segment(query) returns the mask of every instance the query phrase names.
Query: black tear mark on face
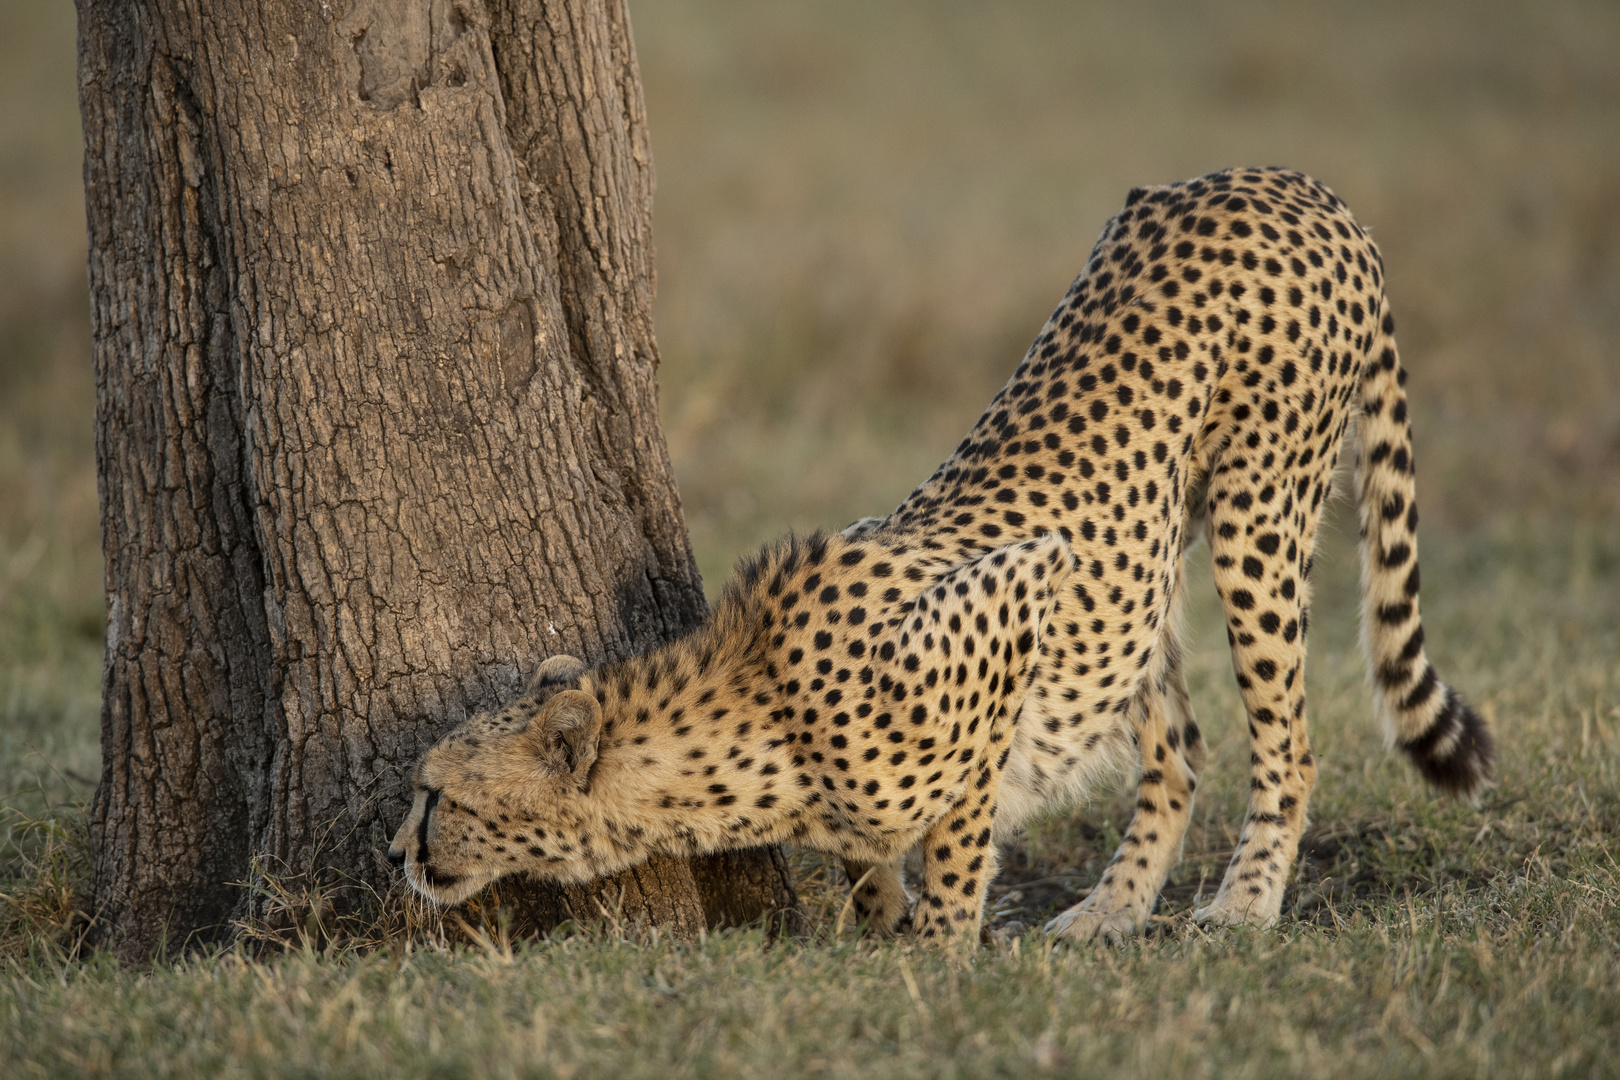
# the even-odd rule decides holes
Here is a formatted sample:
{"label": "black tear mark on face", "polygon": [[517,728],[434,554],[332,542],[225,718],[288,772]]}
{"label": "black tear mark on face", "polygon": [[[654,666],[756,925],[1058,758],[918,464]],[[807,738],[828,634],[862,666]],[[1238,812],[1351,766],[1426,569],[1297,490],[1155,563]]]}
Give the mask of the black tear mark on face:
{"label": "black tear mark on face", "polygon": [[460,875],[446,874],[435,871],[428,861],[427,833],[429,821],[442,793],[442,790],[428,790],[423,816],[418,828],[418,863],[425,881],[431,888],[442,891],[454,888],[462,879]]}
{"label": "black tear mark on face", "polygon": [[426,800],[422,816],[418,824],[417,837],[418,841],[417,862],[426,870],[429,855],[427,838],[430,818],[442,794],[442,790],[429,789],[426,793]]}

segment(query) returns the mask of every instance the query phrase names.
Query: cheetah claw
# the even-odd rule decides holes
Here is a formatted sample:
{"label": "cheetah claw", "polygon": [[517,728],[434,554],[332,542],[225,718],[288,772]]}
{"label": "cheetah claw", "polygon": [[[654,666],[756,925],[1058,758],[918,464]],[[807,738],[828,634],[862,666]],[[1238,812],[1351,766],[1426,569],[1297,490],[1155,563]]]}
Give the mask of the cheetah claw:
{"label": "cheetah claw", "polygon": [[1194,911],[1193,922],[1204,927],[1226,927],[1249,926],[1264,929],[1274,926],[1278,920],[1278,913],[1267,913],[1263,905],[1257,902],[1241,907],[1226,903],[1217,898],[1213,903]]}
{"label": "cheetah claw", "polygon": [[1077,941],[1101,939],[1112,945],[1124,945],[1127,939],[1140,935],[1143,926],[1134,913],[1125,909],[1110,911],[1086,910],[1083,905],[1076,905],[1049,921],[1044,928],[1048,936]]}

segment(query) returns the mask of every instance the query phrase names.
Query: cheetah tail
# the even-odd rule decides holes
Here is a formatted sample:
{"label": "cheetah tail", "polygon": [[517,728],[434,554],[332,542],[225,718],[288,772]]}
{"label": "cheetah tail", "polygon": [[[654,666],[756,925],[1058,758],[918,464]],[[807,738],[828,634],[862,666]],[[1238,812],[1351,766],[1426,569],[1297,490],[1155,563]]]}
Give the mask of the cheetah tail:
{"label": "cheetah tail", "polygon": [[1420,612],[1413,460],[1404,384],[1407,376],[1400,364],[1393,334],[1394,323],[1386,308],[1364,375],[1356,478],[1362,575],[1362,642],[1378,712],[1390,744],[1403,750],[1426,779],[1449,794],[1471,798],[1492,774],[1493,742],[1486,723],[1455,690],[1442,683],[1426,658]]}

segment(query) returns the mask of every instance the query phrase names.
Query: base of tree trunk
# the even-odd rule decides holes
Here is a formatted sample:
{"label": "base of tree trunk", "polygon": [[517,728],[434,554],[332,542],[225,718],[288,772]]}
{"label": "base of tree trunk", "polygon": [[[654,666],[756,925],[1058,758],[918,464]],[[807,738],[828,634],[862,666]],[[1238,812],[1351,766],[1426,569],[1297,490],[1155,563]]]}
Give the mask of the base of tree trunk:
{"label": "base of tree trunk", "polygon": [[627,930],[649,924],[678,939],[693,940],[705,931],[747,926],[762,921],[771,935],[800,933],[805,923],[788,865],[780,847],[770,846],[686,859],[660,855],[615,876],[583,884],[559,885],[528,878],[508,878],[499,886],[500,910],[511,914],[510,931],[519,938],[544,934],[569,921],[584,925],[602,924]]}
{"label": "base of tree trunk", "polygon": [[[91,942],[131,961],[205,944],[286,915],[290,933],[356,916],[400,882],[378,855],[410,805],[409,771],[422,752],[465,719],[515,697],[535,663],[564,652],[596,665],[636,655],[698,627],[708,611],[657,414],[651,144],[624,0],[494,0],[490,3],[259,4],[250,0],[79,0],[79,57],[107,612],[102,704],[102,774],[91,812]],[[737,855],[700,870],[663,858],[588,888],[534,890],[532,926],[609,916],[687,935],[792,907],[781,855]],[[267,871],[294,870],[274,889],[241,889]],[[738,867],[735,883],[711,866]]]}
{"label": "base of tree trunk", "polygon": [[746,926],[763,920],[770,935],[799,933],[804,922],[786,860],[779,848],[767,847],[692,859],[658,856],[618,875],[590,883],[562,886],[525,878],[508,879],[499,888],[499,909],[511,916],[510,930],[518,938],[545,934],[566,922],[629,929],[650,924],[679,939],[692,940],[707,930]]}
{"label": "base of tree trunk", "polygon": [[746,926],[763,919],[770,936],[797,936],[805,931],[807,920],[798,898],[791,869],[781,846],[771,845],[743,850],[723,852],[691,859],[690,866],[703,906],[709,929]]}

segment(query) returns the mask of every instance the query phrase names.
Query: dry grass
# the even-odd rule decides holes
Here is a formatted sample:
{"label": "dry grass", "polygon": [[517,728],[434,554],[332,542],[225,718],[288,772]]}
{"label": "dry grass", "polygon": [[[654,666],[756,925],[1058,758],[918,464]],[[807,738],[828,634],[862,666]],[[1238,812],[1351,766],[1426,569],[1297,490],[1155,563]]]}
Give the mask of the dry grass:
{"label": "dry grass", "polygon": [[712,589],[737,553],[775,534],[883,512],[948,451],[1016,359],[1128,188],[1238,163],[1290,163],[1322,176],[1345,196],[1383,245],[1409,367],[1421,462],[1426,622],[1440,668],[1494,719],[1505,755],[1481,808],[1436,801],[1378,742],[1354,644],[1353,526],[1339,507],[1321,558],[1309,676],[1322,771],[1300,873],[1276,932],[1203,934],[1184,915],[1218,880],[1241,814],[1246,743],[1206,569],[1198,566],[1189,680],[1215,754],[1154,934],[1126,949],[1048,949],[1022,935],[1094,880],[1130,808],[1123,796],[1035,826],[1010,854],[992,914],[1006,944],[962,964],[837,932],[843,885],[822,859],[796,855],[813,919],[809,939],[772,945],[751,931],[680,945],[620,924],[516,944],[486,908],[442,916],[397,896],[374,897],[360,920],[271,872],[252,879],[276,901],[235,950],[127,972],[96,956],[72,960],[75,886],[87,863],[81,810],[97,771],[100,581],[69,8],[50,0],[7,6],[0,24],[0,1058],[18,1075],[964,1076],[1054,1074],[1585,1076],[1620,1074],[1609,1046],[1620,1027],[1620,864],[1620,303],[1620,7],[1578,2],[1378,2],[1355,5],[680,3],[633,4],[660,176],[658,224],[665,421],[699,558]]}

